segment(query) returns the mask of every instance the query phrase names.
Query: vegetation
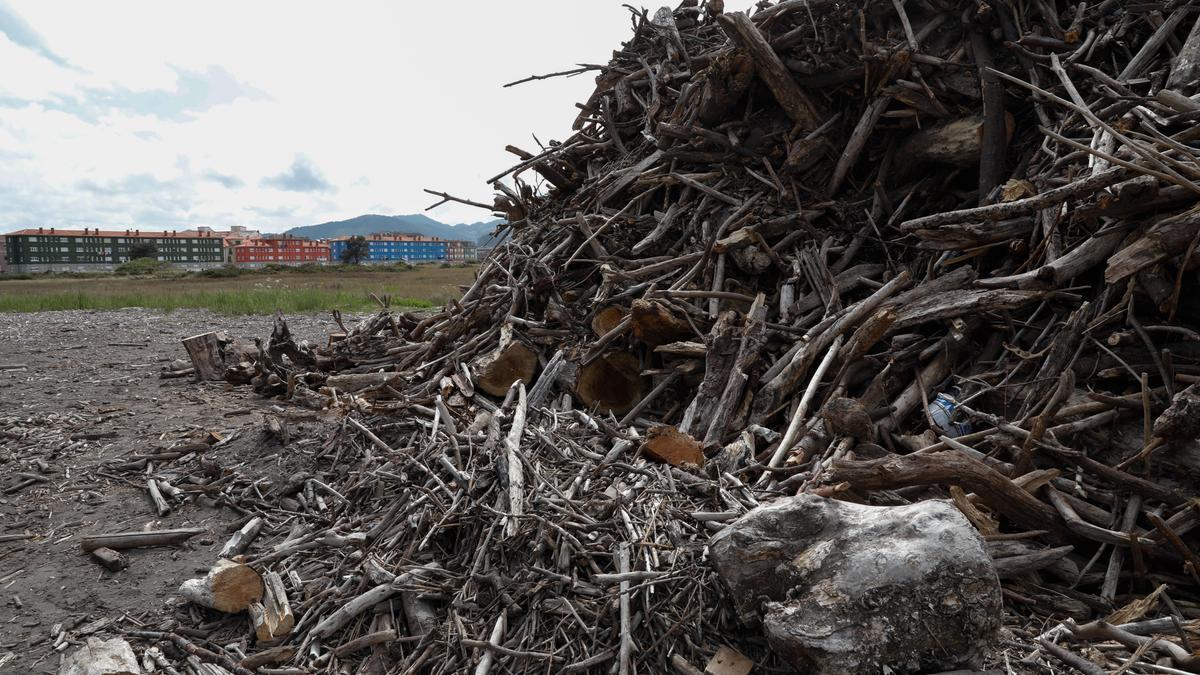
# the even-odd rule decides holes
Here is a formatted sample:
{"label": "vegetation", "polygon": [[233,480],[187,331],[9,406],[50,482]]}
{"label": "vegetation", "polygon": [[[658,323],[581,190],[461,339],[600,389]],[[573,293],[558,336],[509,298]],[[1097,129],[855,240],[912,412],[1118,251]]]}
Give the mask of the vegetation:
{"label": "vegetation", "polygon": [[158,247],[154,242],[142,240],[132,244],[129,248],[129,256],[132,261],[140,259],[155,259],[158,254]]}
{"label": "vegetation", "polygon": [[129,276],[140,276],[170,273],[174,271],[170,263],[150,257],[138,257],[130,260],[122,264],[115,269],[114,274]]}
{"label": "vegetation", "polygon": [[356,267],[338,274],[290,272],[284,274],[241,270],[232,277],[191,275],[171,277],[144,276],[95,278],[84,283],[72,278],[43,276],[33,279],[7,280],[0,284],[0,312],[48,311],[74,309],[115,309],[127,307],[143,307],[167,310],[182,308],[205,308],[223,314],[269,314],[279,309],[287,313],[321,312],[336,308],[345,311],[368,311],[378,306],[370,295],[389,298],[393,307],[423,308],[442,304],[461,295],[460,286],[473,281],[474,269],[466,266],[449,268],[424,266],[408,269]]}
{"label": "vegetation", "polygon": [[[392,263],[357,266],[344,264],[324,265],[311,264],[295,265],[270,264],[259,268],[241,268],[226,266],[195,271],[188,271],[166,262],[155,261],[155,265],[144,268],[138,266],[122,267],[110,272],[64,272],[12,273],[0,275],[0,291],[4,288],[4,282],[24,280],[73,279],[92,279],[136,275],[172,278],[202,277],[207,278],[230,278],[248,276],[328,274],[333,275],[356,273],[389,274],[419,268],[414,265],[400,261]],[[474,269],[474,263],[453,263],[441,262],[436,264],[439,268]],[[430,267],[434,264],[427,264],[422,267]]]}
{"label": "vegetation", "polygon": [[362,235],[357,235],[349,238],[346,242],[341,254],[341,262],[344,264],[356,265],[360,264],[369,257],[370,249],[368,241]]}

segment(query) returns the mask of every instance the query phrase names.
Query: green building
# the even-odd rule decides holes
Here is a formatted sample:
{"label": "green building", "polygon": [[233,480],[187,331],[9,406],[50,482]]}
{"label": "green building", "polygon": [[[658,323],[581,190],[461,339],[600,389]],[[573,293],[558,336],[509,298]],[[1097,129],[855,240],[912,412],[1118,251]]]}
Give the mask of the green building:
{"label": "green building", "polygon": [[29,273],[75,271],[109,271],[130,259],[130,249],[139,243],[152,243],[158,259],[186,269],[202,269],[221,266],[224,259],[224,236],[207,228],[193,231],[154,230],[103,230],[88,228],[73,230],[39,227],[8,233],[4,238],[7,271],[14,273]]}

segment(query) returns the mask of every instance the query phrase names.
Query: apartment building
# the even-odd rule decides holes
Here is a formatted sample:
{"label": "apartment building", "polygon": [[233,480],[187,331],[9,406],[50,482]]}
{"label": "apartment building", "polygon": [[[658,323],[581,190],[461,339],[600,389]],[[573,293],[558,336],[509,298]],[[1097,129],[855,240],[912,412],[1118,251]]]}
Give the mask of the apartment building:
{"label": "apartment building", "polygon": [[330,260],[330,244],[323,241],[316,241],[283,235],[243,240],[240,244],[230,247],[232,264],[238,267],[255,268],[267,265],[286,265],[327,264]]}
{"label": "apartment building", "polygon": [[[416,234],[396,233],[376,233],[364,236],[368,243],[369,255],[363,262],[371,264],[382,264],[398,262],[418,263],[439,262],[448,260],[449,241],[443,239]],[[331,258],[335,261],[341,261],[349,237],[338,237],[330,240]]]}
{"label": "apartment building", "polygon": [[157,258],[185,269],[196,270],[220,266],[223,262],[223,238],[220,233],[210,231],[144,230],[139,229],[101,230],[96,228],[66,229],[39,226],[5,234],[4,243],[7,271],[14,273],[30,273],[76,271],[110,271],[130,259],[130,249],[138,243],[152,243],[157,250]]}
{"label": "apartment building", "polygon": [[4,274],[7,273],[7,252],[5,243],[6,239],[5,235],[0,235],[0,274]]}
{"label": "apartment building", "polygon": [[446,261],[456,263],[474,262],[477,258],[477,245],[473,242],[462,240],[451,240],[447,242],[447,254]]}
{"label": "apartment building", "polygon": [[[263,236],[259,231],[242,226],[235,225],[231,227],[229,231],[221,234],[224,238],[223,253],[223,260],[226,265],[233,265],[235,262],[233,258],[234,252],[236,247],[251,240],[258,239]],[[201,226],[196,229],[201,232],[213,232],[212,228]]]}

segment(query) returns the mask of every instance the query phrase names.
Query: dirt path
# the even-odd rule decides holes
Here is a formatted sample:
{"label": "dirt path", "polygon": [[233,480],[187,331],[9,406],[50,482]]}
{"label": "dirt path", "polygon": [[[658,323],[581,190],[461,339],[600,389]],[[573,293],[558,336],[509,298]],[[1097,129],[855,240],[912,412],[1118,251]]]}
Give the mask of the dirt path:
{"label": "dirt path", "polygon": [[[206,311],[184,310],[167,313],[138,309],[110,311],[73,311],[0,315],[0,673],[54,673],[60,656],[93,633],[103,633],[113,620],[154,626],[169,622],[173,611],[186,611],[173,596],[180,582],[209,567],[229,535],[225,528],[241,516],[204,496],[190,497],[165,517],[158,517],[137,474],[106,470],[105,465],[187,443],[206,443],[221,438],[204,457],[234,470],[249,464],[264,475],[285,475],[305,460],[305,448],[284,448],[261,432],[261,412],[272,406],[245,388],[231,389],[219,383],[198,384],[189,379],[159,379],[161,365],[186,356],[178,340],[190,335],[220,328],[239,338],[265,337],[270,331],[270,317],[218,317]],[[80,550],[79,539],[88,534],[175,527],[200,527],[209,530],[182,547],[128,551],[129,569],[116,573],[107,572]],[[291,331],[303,339],[322,340],[333,324],[326,316],[289,316]],[[46,479],[23,488],[19,473]]]}

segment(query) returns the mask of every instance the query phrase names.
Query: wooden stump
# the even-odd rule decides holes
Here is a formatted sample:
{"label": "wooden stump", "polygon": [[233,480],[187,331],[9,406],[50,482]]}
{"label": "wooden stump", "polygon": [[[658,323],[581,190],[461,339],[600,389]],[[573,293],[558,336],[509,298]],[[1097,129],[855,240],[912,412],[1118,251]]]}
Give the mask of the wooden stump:
{"label": "wooden stump", "polygon": [[221,558],[204,578],[186,580],[180,587],[179,593],[191,602],[227,613],[236,613],[248,609],[251,604],[262,600],[264,593],[264,581],[257,571],[246,565]]}
{"label": "wooden stump", "polygon": [[199,381],[222,381],[224,377],[225,364],[221,356],[221,345],[217,332],[210,332],[182,339],[182,342],[190,357]]}

